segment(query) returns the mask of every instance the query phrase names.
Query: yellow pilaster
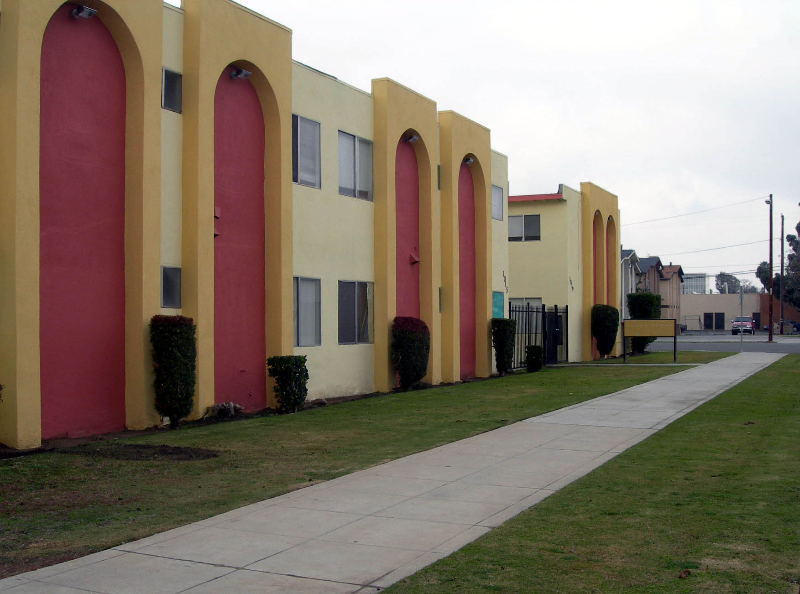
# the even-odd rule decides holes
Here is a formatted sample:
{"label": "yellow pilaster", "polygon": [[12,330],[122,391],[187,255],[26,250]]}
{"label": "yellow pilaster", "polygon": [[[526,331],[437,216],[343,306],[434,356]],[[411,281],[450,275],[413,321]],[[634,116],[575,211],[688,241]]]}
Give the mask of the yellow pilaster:
{"label": "yellow pilaster", "polygon": [[[265,123],[265,191],[266,315],[265,339],[267,356],[293,354],[292,255],[291,83],[291,30],[227,0],[184,0],[184,72],[183,203],[182,207],[183,237],[182,250],[183,314],[196,320],[198,341],[197,388],[192,418],[198,418],[214,401],[214,101],[217,81],[224,68],[234,63],[252,72],[251,81],[259,96]],[[267,406],[275,405],[270,383],[267,384]]]}
{"label": "yellow pilaster", "polygon": [[435,384],[441,382],[441,330],[438,295],[441,279],[439,252],[439,205],[436,174],[439,147],[435,103],[389,79],[378,79],[371,82],[374,105],[374,189],[375,319],[375,353],[374,376],[376,391],[388,391],[394,387],[394,377],[390,361],[390,328],[396,312],[396,250],[395,165],[397,143],[405,133],[412,132],[420,138],[413,144],[417,158],[419,176],[420,248],[420,299],[421,319],[426,322],[431,332],[431,349],[428,371],[425,381]]}
{"label": "yellow pilaster", "polygon": [[443,294],[442,321],[442,356],[443,382],[460,381],[459,298],[459,267],[458,184],[459,171],[464,158],[470,156],[474,160],[469,166],[473,179],[475,210],[476,288],[476,376],[487,378],[491,371],[491,348],[490,339],[492,258],[491,215],[491,159],[490,130],[452,111],[439,112],[441,157],[442,247],[441,251]]}

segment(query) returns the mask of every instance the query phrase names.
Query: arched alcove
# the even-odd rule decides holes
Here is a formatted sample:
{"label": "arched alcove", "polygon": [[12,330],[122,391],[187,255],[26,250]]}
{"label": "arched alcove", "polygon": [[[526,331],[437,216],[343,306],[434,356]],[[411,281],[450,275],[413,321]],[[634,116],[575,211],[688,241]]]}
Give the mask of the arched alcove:
{"label": "arched alcove", "polygon": [[41,416],[42,438],[83,435],[124,429],[125,425],[125,331],[126,293],[125,289],[126,123],[126,70],[117,42],[100,17],[85,19],[70,16],[75,5],[67,2],[55,11],[45,29],[41,51],[40,94],[40,165],[39,169],[40,257],[39,261]]}
{"label": "arched alcove", "polygon": [[214,214],[215,218],[214,261],[214,354],[215,402],[234,401],[248,411],[263,409],[266,405],[265,280],[265,126],[260,98],[253,84],[246,78],[237,78],[238,66],[230,65],[221,73],[216,86],[214,101]]}

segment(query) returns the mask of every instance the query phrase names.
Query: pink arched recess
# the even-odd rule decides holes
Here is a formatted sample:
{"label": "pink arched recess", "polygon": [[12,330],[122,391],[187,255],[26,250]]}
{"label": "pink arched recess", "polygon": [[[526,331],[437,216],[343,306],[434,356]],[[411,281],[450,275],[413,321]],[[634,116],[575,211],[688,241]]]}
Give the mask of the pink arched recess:
{"label": "pink arched recess", "polygon": [[459,253],[459,254],[460,352],[460,374],[462,379],[474,377],[476,372],[476,273],[474,188],[472,175],[468,165],[462,164],[459,171],[458,188]]}
{"label": "pink arched recess", "polygon": [[250,80],[230,78],[233,67],[227,67],[218,80],[215,95],[214,151],[215,230],[214,271],[214,317],[215,402],[235,401],[249,411],[263,409],[266,405],[265,288],[265,227],[264,182],[265,129],[260,100]]}
{"label": "pink arched recess", "polygon": [[419,290],[420,286],[419,263],[419,178],[416,154],[411,142],[401,139],[397,145],[395,169],[396,215],[396,315],[420,318],[420,307]]}
{"label": "pink arched recess", "polygon": [[125,429],[125,155],[126,83],[124,66],[117,45],[100,18],[75,19],[70,16],[73,4],[64,4],[54,13],[46,28],[42,42],[40,114],[40,353],[42,438],[86,435]]}

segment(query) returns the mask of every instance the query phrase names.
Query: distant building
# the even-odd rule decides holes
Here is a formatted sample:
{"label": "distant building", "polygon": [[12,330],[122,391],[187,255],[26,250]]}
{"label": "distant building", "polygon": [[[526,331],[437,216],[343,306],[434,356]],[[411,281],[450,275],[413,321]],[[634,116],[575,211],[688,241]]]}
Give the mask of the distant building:
{"label": "distant building", "polygon": [[688,273],[683,276],[684,282],[681,288],[682,294],[705,294],[707,291],[707,279],[708,275],[704,273]]}
{"label": "distant building", "polygon": [[630,318],[627,306],[627,294],[636,292],[636,285],[637,277],[640,273],[639,263],[639,259],[635,251],[622,249],[621,252],[621,273],[620,280],[621,284],[620,307],[620,312],[622,319],[626,319]]}

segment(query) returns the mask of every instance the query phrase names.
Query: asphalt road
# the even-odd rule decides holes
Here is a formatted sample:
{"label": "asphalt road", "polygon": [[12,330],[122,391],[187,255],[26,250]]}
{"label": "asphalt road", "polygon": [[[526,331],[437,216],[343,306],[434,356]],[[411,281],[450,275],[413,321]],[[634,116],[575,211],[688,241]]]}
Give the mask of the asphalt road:
{"label": "asphalt road", "polygon": [[[757,332],[754,336],[744,335],[740,346],[740,336],[734,336],[728,333],[690,334],[684,334],[678,337],[678,351],[706,351],[739,352],[741,348],[744,352],[789,353],[800,354],[800,334],[785,336],[774,336],[772,343],[768,342],[768,334],[764,332]],[[659,338],[647,348],[652,351],[673,351],[673,340],[669,338]]]}

